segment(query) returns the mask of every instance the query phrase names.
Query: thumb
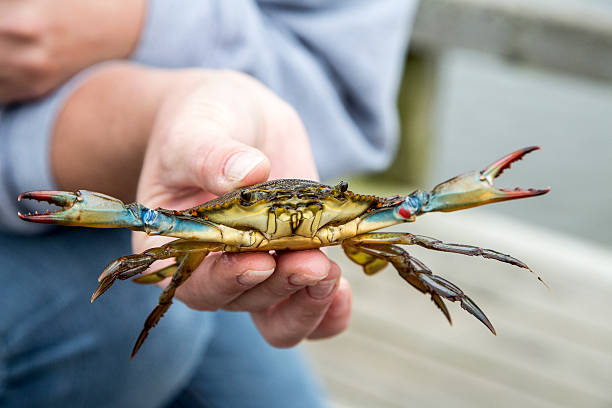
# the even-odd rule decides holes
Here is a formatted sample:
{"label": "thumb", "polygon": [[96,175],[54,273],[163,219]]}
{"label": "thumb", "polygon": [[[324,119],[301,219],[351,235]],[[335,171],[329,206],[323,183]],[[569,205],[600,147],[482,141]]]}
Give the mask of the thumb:
{"label": "thumb", "polygon": [[260,110],[248,103],[230,103],[215,95],[209,87],[195,91],[178,102],[165,104],[158,115],[144,161],[141,176],[141,187],[150,187],[157,186],[166,191],[191,192],[196,188],[216,195],[220,195],[238,188],[267,180],[270,173],[271,163],[265,154],[253,146],[262,136],[262,123]]}
{"label": "thumb", "polygon": [[268,179],[271,164],[268,158],[259,150],[230,138],[224,138],[216,141],[211,145],[203,147],[194,153],[192,160],[192,168],[188,170],[194,184],[216,195],[220,195],[237,188],[262,182]]}

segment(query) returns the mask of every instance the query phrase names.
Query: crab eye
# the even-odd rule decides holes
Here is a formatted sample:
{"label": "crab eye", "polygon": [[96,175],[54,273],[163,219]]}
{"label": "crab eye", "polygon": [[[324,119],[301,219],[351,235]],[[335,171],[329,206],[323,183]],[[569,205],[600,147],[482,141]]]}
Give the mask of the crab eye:
{"label": "crab eye", "polygon": [[338,186],[339,191],[345,193],[348,189],[348,182],[344,181],[341,181]]}
{"label": "crab eye", "polygon": [[240,196],[242,200],[246,202],[250,202],[251,201],[253,197],[252,192],[245,190],[244,190],[240,192]]}

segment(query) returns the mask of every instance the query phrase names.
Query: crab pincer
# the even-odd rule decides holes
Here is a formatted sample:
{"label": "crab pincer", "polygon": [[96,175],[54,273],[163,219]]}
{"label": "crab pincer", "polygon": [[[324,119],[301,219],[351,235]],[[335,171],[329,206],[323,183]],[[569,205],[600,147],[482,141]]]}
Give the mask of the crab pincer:
{"label": "crab pincer", "polygon": [[48,203],[62,208],[58,210],[48,210],[44,213],[18,213],[19,217],[25,221],[41,223],[100,228],[139,228],[142,224],[138,212],[138,206],[134,205],[125,206],[120,200],[104,194],[83,190],[79,190],[75,192],[55,191],[35,191],[23,193],[18,197],[18,202],[25,199]]}
{"label": "crab pincer", "polygon": [[478,206],[495,202],[538,196],[549,192],[550,188],[538,189],[497,189],[494,185],[494,180],[502,174],[504,170],[509,169],[512,163],[522,159],[525,155],[541,148],[536,146],[532,146],[521,149],[509,154],[494,162],[481,171],[474,171],[457,176],[436,186],[429,195],[428,203],[422,208],[422,212],[442,211],[446,212]]}

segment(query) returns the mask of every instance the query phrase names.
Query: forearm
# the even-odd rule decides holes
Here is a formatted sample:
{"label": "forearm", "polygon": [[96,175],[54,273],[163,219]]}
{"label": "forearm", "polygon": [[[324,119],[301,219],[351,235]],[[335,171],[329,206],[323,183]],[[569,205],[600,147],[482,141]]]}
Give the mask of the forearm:
{"label": "forearm", "polygon": [[57,117],[50,146],[51,168],[58,188],[65,190],[75,190],[81,188],[102,192],[130,201],[134,199],[138,178],[149,136],[159,107],[170,94],[180,92],[182,87],[195,80],[193,72],[160,70],[126,63],[113,63],[105,66],[96,72],[68,97]]}

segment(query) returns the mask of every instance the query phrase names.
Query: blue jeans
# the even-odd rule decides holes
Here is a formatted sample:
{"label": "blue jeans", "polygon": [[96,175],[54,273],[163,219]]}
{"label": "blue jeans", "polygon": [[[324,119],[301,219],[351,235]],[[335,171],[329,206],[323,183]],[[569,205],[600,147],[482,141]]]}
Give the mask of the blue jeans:
{"label": "blue jeans", "polygon": [[272,348],[262,339],[246,314],[223,312],[210,313],[192,311],[177,301],[151,334],[133,361],[129,360],[130,351],[146,317],[157,301],[159,288],[119,281],[93,305],[88,302],[95,285],[97,276],[107,263],[121,255],[130,253],[129,231],[61,228],[46,235],[27,237],[0,234],[1,281],[0,286],[0,407],[261,407],[316,407],[324,405],[320,388],[297,350],[283,350]]}

